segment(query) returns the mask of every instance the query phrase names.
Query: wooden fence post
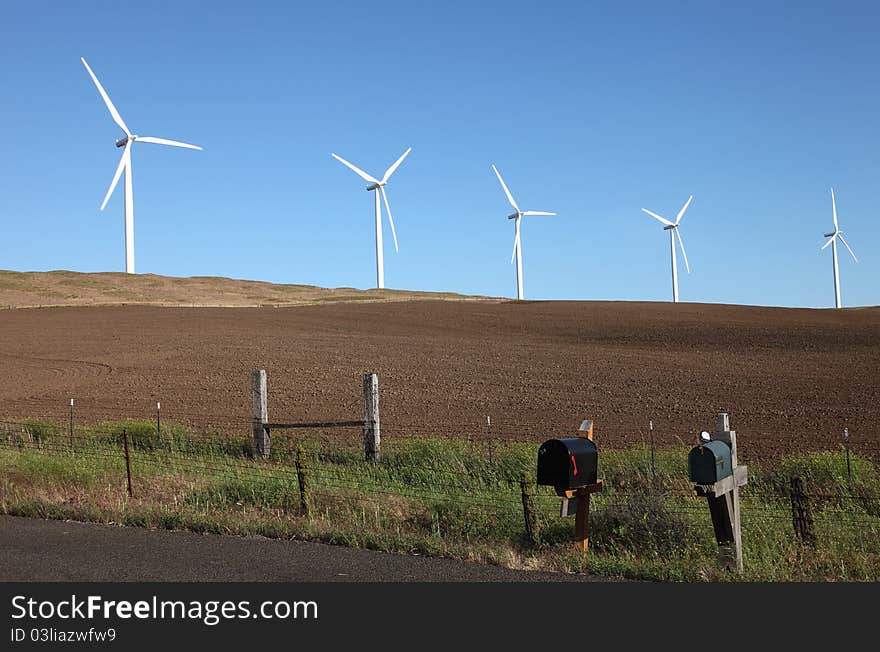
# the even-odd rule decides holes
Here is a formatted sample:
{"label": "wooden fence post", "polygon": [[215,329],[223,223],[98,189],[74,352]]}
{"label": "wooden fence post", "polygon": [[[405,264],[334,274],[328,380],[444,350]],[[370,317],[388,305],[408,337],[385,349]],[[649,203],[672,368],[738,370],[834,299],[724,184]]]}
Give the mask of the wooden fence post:
{"label": "wooden fence post", "polygon": [[296,449],[295,464],[299,489],[301,510],[305,516],[309,517],[311,513],[311,494],[304,452],[301,446]]}
{"label": "wooden fence post", "polygon": [[793,526],[796,537],[803,543],[811,546],[815,544],[815,537],[813,529],[813,521],[808,497],[804,494],[802,481],[800,477],[791,477],[790,482],[791,492],[790,494]]}
{"label": "wooden fence post", "polygon": [[124,451],[126,465],[127,481],[127,492],[129,497],[133,497],[133,492],[131,472],[131,468],[129,446],[129,437],[126,429],[123,429]]}
{"label": "wooden fence post", "polygon": [[376,373],[368,372],[363,375],[363,389],[365,409],[364,424],[363,428],[365,459],[369,462],[378,462],[380,458],[380,428],[379,405],[379,392],[378,377]]}
{"label": "wooden fence post", "polygon": [[270,438],[268,424],[267,376],[265,369],[252,370],[253,417],[253,445],[255,457],[267,458],[270,453]]}
{"label": "wooden fence post", "polygon": [[536,545],[539,540],[539,535],[535,505],[534,488],[534,484],[530,479],[526,473],[523,473],[520,480],[521,498],[523,507],[525,531],[527,540],[530,545]]}

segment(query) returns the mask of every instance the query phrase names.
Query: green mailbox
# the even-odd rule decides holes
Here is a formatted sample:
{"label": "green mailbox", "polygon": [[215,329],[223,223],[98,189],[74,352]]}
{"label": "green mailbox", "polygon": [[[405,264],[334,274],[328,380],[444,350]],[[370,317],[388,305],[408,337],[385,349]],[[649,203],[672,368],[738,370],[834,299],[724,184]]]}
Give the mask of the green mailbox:
{"label": "green mailbox", "polygon": [[691,449],[688,457],[689,477],[690,481],[696,484],[713,484],[733,474],[731,447],[723,441],[717,440],[711,440]]}

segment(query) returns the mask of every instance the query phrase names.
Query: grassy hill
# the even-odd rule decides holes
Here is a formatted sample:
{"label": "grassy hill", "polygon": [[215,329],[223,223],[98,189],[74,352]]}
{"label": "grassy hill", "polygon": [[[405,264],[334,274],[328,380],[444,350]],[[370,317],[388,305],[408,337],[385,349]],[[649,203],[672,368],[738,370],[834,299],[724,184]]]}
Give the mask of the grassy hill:
{"label": "grassy hill", "polygon": [[137,304],[141,305],[239,307],[304,305],[340,302],[380,302],[418,300],[473,301],[500,301],[504,299],[456,294],[384,289],[359,290],[352,288],[331,289],[308,285],[282,284],[217,277],[169,277],[151,274],[99,273],[83,273],[68,271],[34,272],[0,271],[0,308],[21,308],[28,307],[114,305]]}

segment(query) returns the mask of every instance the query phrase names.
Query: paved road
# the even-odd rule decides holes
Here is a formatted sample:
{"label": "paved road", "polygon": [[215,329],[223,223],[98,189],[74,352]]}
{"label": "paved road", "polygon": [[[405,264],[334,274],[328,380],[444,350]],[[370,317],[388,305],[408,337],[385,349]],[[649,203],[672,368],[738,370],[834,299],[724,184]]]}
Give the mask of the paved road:
{"label": "paved road", "polygon": [[273,540],[260,537],[241,537],[111,526],[100,524],[45,520],[0,516],[0,581],[367,581],[476,581],[511,582],[598,581],[589,576],[520,571],[463,561],[393,554],[307,542]]}

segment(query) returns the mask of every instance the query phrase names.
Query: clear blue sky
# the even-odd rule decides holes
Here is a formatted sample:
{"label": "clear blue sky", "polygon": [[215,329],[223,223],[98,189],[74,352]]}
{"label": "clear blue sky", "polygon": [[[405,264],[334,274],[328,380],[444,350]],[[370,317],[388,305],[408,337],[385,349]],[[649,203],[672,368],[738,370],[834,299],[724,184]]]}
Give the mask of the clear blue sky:
{"label": "clear blue sky", "polygon": [[533,299],[669,300],[669,243],[659,224],[640,211],[643,206],[672,217],[690,193],[695,198],[681,225],[693,272],[680,275],[681,300],[827,308],[833,304],[830,249],[820,253],[823,232],[831,230],[830,186],[837,192],[841,226],[862,262],[840,257],[844,305],[880,304],[880,229],[876,212],[880,141],[880,11],[874,3],[562,2],[209,2],[5,2],[0,8],[0,225],[0,269],[103,271],[124,270],[122,185],[103,213],[97,211],[119,158],[113,141],[121,135],[78,59],[85,55],[133,132],[202,144],[203,152],[140,144],[133,151],[137,271],[176,276],[217,275],[279,282],[369,288],[375,284],[372,200],[360,179],[329,156],[334,151],[377,176],[409,145],[414,149],[387,186],[402,249],[395,255],[386,224],[385,274],[387,287],[515,296],[515,270],[509,263],[513,234],[508,204],[489,166],[496,163],[522,208],[557,211],[559,217],[523,219],[525,295]]}

